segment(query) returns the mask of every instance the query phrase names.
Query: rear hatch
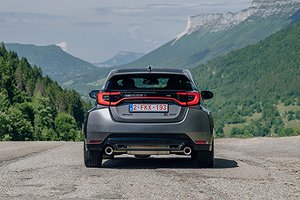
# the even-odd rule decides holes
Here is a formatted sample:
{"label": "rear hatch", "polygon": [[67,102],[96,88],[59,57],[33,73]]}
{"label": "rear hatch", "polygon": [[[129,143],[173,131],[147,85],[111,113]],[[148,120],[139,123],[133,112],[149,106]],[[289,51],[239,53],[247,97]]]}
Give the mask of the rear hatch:
{"label": "rear hatch", "polygon": [[98,94],[98,103],[104,105],[106,104],[109,108],[112,117],[115,121],[120,122],[134,123],[141,122],[161,123],[172,122],[178,122],[183,120],[188,110],[188,106],[197,105],[200,101],[200,94],[196,91],[195,91],[191,81],[184,75],[164,74],[158,74],[148,73],[146,74],[133,74],[119,75],[111,78],[106,85],[106,90]]}

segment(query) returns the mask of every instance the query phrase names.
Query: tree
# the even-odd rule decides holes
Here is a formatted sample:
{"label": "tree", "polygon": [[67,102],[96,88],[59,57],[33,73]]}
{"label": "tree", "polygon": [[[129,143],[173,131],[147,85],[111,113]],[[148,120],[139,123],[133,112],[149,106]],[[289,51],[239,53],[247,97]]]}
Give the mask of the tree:
{"label": "tree", "polygon": [[9,108],[9,103],[7,94],[4,92],[0,92],[0,111],[4,111],[7,110],[8,106]]}
{"label": "tree", "polygon": [[26,118],[20,110],[14,107],[10,107],[7,113],[9,113],[8,115],[9,119],[8,122],[11,123],[7,126],[11,128],[10,132],[9,130],[9,135],[10,135],[12,140],[17,141],[27,140],[31,140],[34,130],[31,124]]}
{"label": "tree", "polygon": [[10,137],[12,129],[11,125],[11,121],[8,115],[4,112],[0,111],[0,141],[4,139],[5,137],[8,138],[12,138]]}
{"label": "tree", "polygon": [[75,119],[70,115],[66,113],[61,113],[63,112],[59,113],[55,119],[55,129],[59,136],[59,139],[62,140],[66,141],[71,140],[75,141],[77,137],[78,133],[77,129],[77,125]]}
{"label": "tree", "polygon": [[[31,67],[28,61],[24,58],[19,59],[16,53],[6,50],[2,42],[0,45],[0,126],[0,140],[56,140],[60,139],[67,140],[81,139],[81,135],[78,130],[81,126],[83,119],[86,104],[81,100],[80,96],[77,92],[62,89],[56,82],[47,77],[43,77],[41,69],[37,67]],[[69,115],[61,115],[56,119],[60,124],[55,127],[55,120],[58,112],[65,112]],[[56,131],[61,131],[60,136]]]}
{"label": "tree", "polygon": [[51,105],[50,99],[42,97],[40,94],[36,94],[33,99],[34,105],[34,125],[35,129],[34,136],[35,140],[50,140],[50,138],[57,138],[57,136],[55,135],[49,138],[49,132],[53,132],[49,129],[54,129],[55,125],[54,124],[54,120],[57,113],[56,112],[55,107],[54,109]]}

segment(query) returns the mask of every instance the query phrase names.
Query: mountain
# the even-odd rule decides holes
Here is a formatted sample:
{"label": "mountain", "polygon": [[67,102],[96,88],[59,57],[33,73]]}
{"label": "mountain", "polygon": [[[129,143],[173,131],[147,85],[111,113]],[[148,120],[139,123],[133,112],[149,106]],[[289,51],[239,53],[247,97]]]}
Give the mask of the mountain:
{"label": "mountain", "polygon": [[71,55],[64,51],[59,47],[55,45],[42,46],[38,46],[30,44],[25,44],[7,43],[5,45],[7,49],[14,51],[21,57],[25,57],[31,65],[35,65],[41,68],[43,72],[43,74],[48,76],[59,83],[63,88],[73,89],[79,92],[83,97],[87,98],[89,91],[93,89],[99,89],[102,85],[102,80],[108,74],[111,68],[100,68],[98,67]]}
{"label": "mountain", "polygon": [[82,140],[82,135],[80,129],[84,119],[85,109],[88,105],[82,100],[77,92],[63,89],[58,85],[56,81],[51,80],[48,76],[43,76],[40,68],[31,66],[25,58],[20,59],[16,53],[11,51],[7,51],[2,42],[0,45],[0,131],[0,141],[5,140]]}
{"label": "mountain", "polygon": [[140,53],[127,51],[122,51],[110,59],[104,62],[100,63],[95,63],[93,64],[99,67],[111,67],[126,64],[134,61],[140,58],[145,55],[144,53]]}
{"label": "mountain", "polygon": [[254,44],[290,24],[300,19],[300,0],[254,0],[250,8],[241,11],[237,13],[203,14],[189,17],[185,31],[172,40],[137,60],[121,67],[141,67],[150,65],[160,67],[182,67],[187,68],[196,66],[197,64],[204,63],[213,58],[227,53],[233,50],[240,49],[248,45]]}
{"label": "mountain", "polygon": [[277,135],[281,136],[290,135],[300,135],[300,56],[300,23],[295,23],[263,40],[257,44],[249,46],[240,50],[233,51],[224,56],[213,59],[206,64],[198,66],[192,70],[195,80],[199,84],[199,88],[212,90],[215,94],[215,98],[211,101],[207,102],[209,108],[211,108],[215,117],[217,136],[236,136],[240,135],[255,136]]}
{"label": "mountain", "polygon": [[64,51],[59,47],[55,45],[42,46],[38,46],[30,44],[5,43],[7,49],[17,52],[19,56],[27,58],[30,64],[39,66],[42,70],[45,75],[47,75],[55,80],[60,84],[64,84],[66,82],[71,80],[79,74],[84,74],[88,71],[97,68],[97,67],[89,63],[71,55]]}

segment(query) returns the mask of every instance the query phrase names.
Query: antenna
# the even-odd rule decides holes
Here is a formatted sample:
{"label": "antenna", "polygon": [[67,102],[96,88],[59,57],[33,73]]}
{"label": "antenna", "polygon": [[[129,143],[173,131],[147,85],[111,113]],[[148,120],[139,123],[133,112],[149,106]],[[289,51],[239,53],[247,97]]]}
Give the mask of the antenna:
{"label": "antenna", "polygon": [[149,64],[148,68],[151,73],[152,70],[152,66],[150,65]]}

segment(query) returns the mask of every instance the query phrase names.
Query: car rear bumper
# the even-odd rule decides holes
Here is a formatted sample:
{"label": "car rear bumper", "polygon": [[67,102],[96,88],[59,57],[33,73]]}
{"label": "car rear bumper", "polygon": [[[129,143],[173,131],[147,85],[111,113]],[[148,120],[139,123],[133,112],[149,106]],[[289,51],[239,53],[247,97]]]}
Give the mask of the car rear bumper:
{"label": "car rear bumper", "polygon": [[[185,116],[182,121],[169,123],[128,123],[130,122],[123,123],[114,121],[111,116],[108,108],[99,108],[101,109],[96,109],[89,112],[88,119],[85,126],[85,142],[88,150],[102,150],[105,146],[110,145],[116,149],[114,150],[125,150],[124,146],[126,147],[126,151],[130,151],[141,150],[139,149],[131,149],[130,146],[138,146],[143,147],[143,150],[149,150],[146,146],[154,146],[159,147],[154,150],[169,151],[178,151],[183,147],[188,145],[195,150],[211,150],[213,137],[213,129],[212,121],[206,111],[198,108],[188,108]],[[196,141],[206,141],[206,144],[196,144]],[[94,140],[101,141],[101,143],[91,144]]]}
{"label": "car rear bumper", "polygon": [[161,151],[178,152],[182,151],[184,147],[190,147],[194,150],[211,150],[211,144],[196,144],[185,134],[139,134],[123,133],[121,134],[111,134],[103,141],[99,144],[89,144],[89,140],[86,140],[87,148],[90,150],[102,150],[105,146],[110,146],[116,151],[125,153],[129,151]]}

